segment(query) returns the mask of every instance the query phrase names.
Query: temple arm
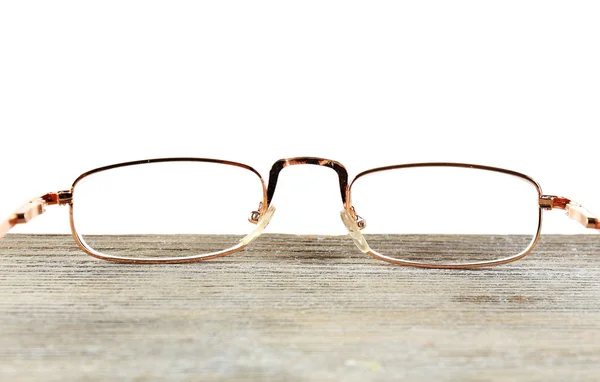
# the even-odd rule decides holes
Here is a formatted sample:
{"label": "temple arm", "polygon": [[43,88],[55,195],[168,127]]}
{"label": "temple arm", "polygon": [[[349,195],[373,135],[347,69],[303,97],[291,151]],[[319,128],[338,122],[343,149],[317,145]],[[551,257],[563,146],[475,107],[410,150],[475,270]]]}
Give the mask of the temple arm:
{"label": "temple arm", "polygon": [[26,223],[35,217],[40,215],[45,212],[45,207],[49,205],[60,204],[62,205],[70,203],[72,199],[71,191],[60,191],[58,192],[54,192],[48,193],[40,197],[33,199],[21,207],[6,219],[4,221],[0,221],[0,238],[4,237],[15,225]]}
{"label": "temple arm", "polygon": [[571,203],[567,205],[567,214],[570,218],[579,222],[587,228],[591,228],[600,229],[600,220],[593,214],[582,206],[578,204],[573,204]]}
{"label": "temple arm", "polygon": [[540,198],[540,206],[544,209],[559,209],[566,210],[566,214],[572,219],[578,222],[587,228],[596,229],[600,229],[600,222],[599,218],[578,203],[574,202],[567,198],[550,195],[545,195]]}

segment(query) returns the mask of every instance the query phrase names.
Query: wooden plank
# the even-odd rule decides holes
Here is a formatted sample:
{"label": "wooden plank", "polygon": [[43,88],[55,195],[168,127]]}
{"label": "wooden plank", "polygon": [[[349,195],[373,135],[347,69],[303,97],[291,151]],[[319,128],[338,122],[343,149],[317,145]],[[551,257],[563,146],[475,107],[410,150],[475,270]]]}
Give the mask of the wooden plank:
{"label": "wooden plank", "polygon": [[[598,380],[600,376],[600,240],[596,235],[545,236],[530,256],[509,265],[475,270],[433,270],[396,266],[375,260],[359,252],[348,237],[264,235],[243,252],[206,262],[174,265],[124,265],[97,260],[80,252],[70,237],[57,235],[9,235],[0,242],[0,380],[104,380],[116,378],[130,380],[388,380],[403,377],[413,380]],[[140,250],[157,245],[151,239],[139,241]]]}

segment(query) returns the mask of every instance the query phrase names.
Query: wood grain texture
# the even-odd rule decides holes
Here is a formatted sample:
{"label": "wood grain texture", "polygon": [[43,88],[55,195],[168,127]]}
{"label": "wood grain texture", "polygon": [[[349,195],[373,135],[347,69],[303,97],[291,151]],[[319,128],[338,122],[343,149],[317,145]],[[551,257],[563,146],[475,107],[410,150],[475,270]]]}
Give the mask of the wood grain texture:
{"label": "wood grain texture", "polygon": [[34,235],[9,235],[0,242],[0,380],[196,380],[312,380],[383,381],[404,377],[410,380],[600,380],[600,238],[595,235],[569,236],[544,236],[532,254],[510,265],[474,270],[433,270],[396,266],[378,261],[359,252],[348,237],[264,235],[243,252],[206,262],[176,265],[125,265],[99,261],[80,252],[70,236]]}

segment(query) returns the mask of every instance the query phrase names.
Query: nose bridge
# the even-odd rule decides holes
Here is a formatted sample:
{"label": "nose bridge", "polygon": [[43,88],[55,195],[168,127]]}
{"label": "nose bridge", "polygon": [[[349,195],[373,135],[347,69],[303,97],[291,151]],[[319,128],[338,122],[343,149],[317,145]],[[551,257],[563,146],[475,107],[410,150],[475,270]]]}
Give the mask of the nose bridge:
{"label": "nose bridge", "polygon": [[296,158],[281,159],[275,162],[270,170],[267,193],[267,199],[268,205],[270,205],[274,195],[279,174],[285,167],[296,165],[305,165],[305,164],[322,166],[332,168],[338,175],[341,197],[345,208],[347,207],[348,181],[348,173],[344,166],[339,162],[323,158],[315,157],[294,157]]}

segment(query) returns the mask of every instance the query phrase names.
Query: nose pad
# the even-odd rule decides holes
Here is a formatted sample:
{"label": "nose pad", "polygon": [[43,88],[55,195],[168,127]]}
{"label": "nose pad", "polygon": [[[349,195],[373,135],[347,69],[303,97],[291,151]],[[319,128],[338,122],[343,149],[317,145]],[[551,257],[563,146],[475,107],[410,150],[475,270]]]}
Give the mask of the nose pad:
{"label": "nose pad", "polygon": [[258,218],[255,229],[249,234],[240,240],[243,245],[247,245],[261,235],[270,222],[273,215],[276,209],[272,204],[265,213]]}
{"label": "nose pad", "polygon": [[367,253],[371,250],[366,240],[363,235],[360,231],[361,229],[357,221],[353,217],[347,210],[342,210],[340,214],[343,222],[346,227],[347,227],[349,236],[352,238],[356,246],[364,253]]}

